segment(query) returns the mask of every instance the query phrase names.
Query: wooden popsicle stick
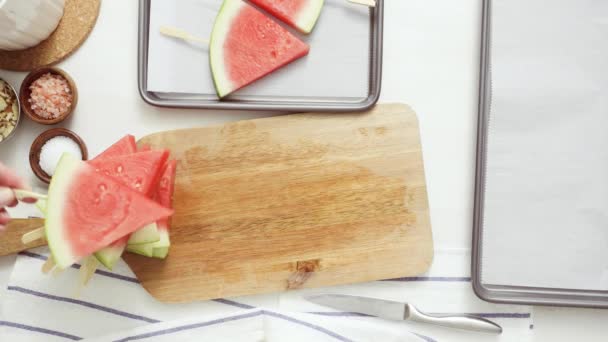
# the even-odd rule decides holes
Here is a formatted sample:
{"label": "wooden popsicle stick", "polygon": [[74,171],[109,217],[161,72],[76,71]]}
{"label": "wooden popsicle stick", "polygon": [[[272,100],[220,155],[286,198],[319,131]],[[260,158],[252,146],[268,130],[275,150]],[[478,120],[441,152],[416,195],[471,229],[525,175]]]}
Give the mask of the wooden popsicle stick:
{"label": "wooden popsicle stick", "polygon": [[45,238],[45,232],[44,227],[41,227],[24,234],[23,235],[21,239],[22,243],[25,245],[29,244],[35,241],[40,239]]}
{"label": "wooden popsicle stick", "polygon": [[80,282],[82,286],[86,286],[92,277],[96,270],[99,264],[98,260],[93,256],[87,256],[89,257],[85,258],[80,269],[79,278],[80,278]]}
{"label": "wooden popsicle stick", "polygon": [[347,0],[350,2],[354,4],[362,5],[370,7],[375,7],[376,5],[376,1],[374,0]]}
{"label": "wooden popsicle stick", "polygon": [[55,264],[53,258],[49,256],[46,261],[42,266],[41,271],[46,274],[47,274],[52,270],[55,268]]}
{"label": "wooden popsicle stick", "polygon": [[31,198],[39,200],[47,200],[48,196],[43,194],[39,194],[31,191],[17,189],[13,189],[13,191],[17,200],[22,201],[22,200],[27,198]]}
{"label": "wooden popsicle stick", "polygon": [[178,28],[167,26],[160,26],[160,33],[167,36],[184,40],[184,41],[201,43],[209,46],[209,40],[203,38],[197,37],[189,33],[184,30]]}

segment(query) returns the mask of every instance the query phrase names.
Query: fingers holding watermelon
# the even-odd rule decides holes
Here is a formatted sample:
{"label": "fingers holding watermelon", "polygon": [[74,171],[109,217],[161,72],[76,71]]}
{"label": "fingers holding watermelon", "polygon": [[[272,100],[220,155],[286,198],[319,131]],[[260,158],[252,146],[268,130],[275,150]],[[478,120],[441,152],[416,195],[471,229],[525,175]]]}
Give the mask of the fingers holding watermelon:
{"label": "fingers holding watermelon", "polygon": [[[13,189],[22,189],[26,190],[30,189],[26,182],[13,171],[1,163],[0,164],[0,231],[3,230],[10,220],[10,217],[5,208],[8,207],[13,207],[17,205],[18,201],[17,197]],[[30,198],[23,198],[25,202],[33,203],[37,200]]]}
{"label": "fingers holding watermelon", "polygon": [[8,213],[5,209],[0,209],[0,232],[3,231],[10,220],[10,217]]}

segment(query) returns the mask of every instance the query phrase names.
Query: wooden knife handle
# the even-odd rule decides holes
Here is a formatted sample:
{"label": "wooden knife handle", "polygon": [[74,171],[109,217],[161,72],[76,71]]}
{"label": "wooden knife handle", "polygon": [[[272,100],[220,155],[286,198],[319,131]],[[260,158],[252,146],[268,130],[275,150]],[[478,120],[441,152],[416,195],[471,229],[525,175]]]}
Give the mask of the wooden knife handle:
{"label": "wooden knife handle", "polygon": [[40,246],[46,245],[46,240],[40,239],[26,245],[22,243],[21,239],[23,234],[44,226],[44,219],[14,219],[9,222],[6,230],[0,234],[0,256],[8,255],[17,253],[21,251]]}

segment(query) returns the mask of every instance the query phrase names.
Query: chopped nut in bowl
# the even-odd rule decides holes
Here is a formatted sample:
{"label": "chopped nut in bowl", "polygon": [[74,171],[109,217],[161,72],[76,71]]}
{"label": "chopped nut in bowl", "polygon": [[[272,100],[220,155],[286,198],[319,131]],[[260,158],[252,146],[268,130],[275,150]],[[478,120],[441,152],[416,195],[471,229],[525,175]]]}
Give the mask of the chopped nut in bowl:
{"label": "chopped nut in bowl", "polygon": [[0,78],[0,144],[5,141],[13,135],[20,120],[21,109],[20,107],[18,95],[12,86],[7,82]]}

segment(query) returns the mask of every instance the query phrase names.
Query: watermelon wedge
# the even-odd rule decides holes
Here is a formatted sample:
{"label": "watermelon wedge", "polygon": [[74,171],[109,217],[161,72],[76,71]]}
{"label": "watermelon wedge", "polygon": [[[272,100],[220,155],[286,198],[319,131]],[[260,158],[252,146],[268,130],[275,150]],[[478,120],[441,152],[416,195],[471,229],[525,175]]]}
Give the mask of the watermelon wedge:
{"label": "watermelon wedge", "polygon": [[252,6],[241,0],[225,0],[216,19],[210,39],[210,64],[217,93],[220,98],[224,97],[233,92],[308,54],[309,46],[277,23]]}
{"label": "watermelon wedge", "polygon": [[[161,172],[169,154],[167,150],[155,151],[140,152],[127,155],[105,158],[97,158],[88,163],[95,168],[97,172],[113,177],[117,180],[135,190],[147,196],[151,195],[157,184],[161,174]],[[130,236],[124,236],[95,253],[95,257],[108,269],[112,269],[115,264],[120,258],[127,244],[131,241],[138,244],[143,243],[148,243],[160,240],[160,235],[154,222],[142,227],[137,227],[137,231]]]}
{"label": "watermelon wedge", "polygon": [[49,188],[45,226],[46,237],[55,263],[61,269],[69,267],[73,263],[148,224],[171,216],[173,212],[123,184],[113,178],[99,173],[91,166],[68,155],[64,154],[60,160]]}
{"label": "watermelon wedge", "polygon": [[324,0],[249,0],[253,3],[289,25],[306,34],[310,33],[314,27],[321,13],[324,4]]}
{"label": "watermelon wedge", "polygon": [[133,154],[107,158],[95,159],[87,162],[99,172],[117,179],[126,185],[146,195],[151,196],[160,178],[163,167],[168,159],[169,153],[168,150],[152,151],[133,153]]}
{"label": "watermelon wedge", "polygon": [[[161,219],[157,224],[160,235],[160,240],[157,242],[139,245],[129,245],[127,248],[128,251],[150,257],[162,259],[166,258],[170,247],[169,226],[169,219]],[[159,204],[167,208],[172,208],[172,197],[174,192],[176,171],[177,161],[173,160],[168,162],[160,181],[155,196],[155,198]]]}
{"label": "watermelon wedge", "polygon": [[[137,147],[134,136],[130,135],[127,135],[104,151],[91,161],[98,161],[102,159],[128,155],[133,154],[137,152]],[[119,260],[129,237],[126,236],[108,246],[94,254],[95,256],[105,267],[111,269],[118,259]]]}
{"label": "watermelon wedge", "polygon": [[127,135],[101,153],[95,158],[91,161],[99,159],[112,157],[132,154],[137,152],[137,147],[134,136],[131,135]]}

